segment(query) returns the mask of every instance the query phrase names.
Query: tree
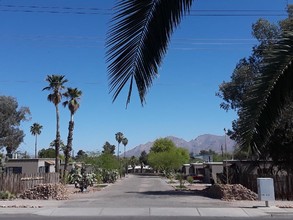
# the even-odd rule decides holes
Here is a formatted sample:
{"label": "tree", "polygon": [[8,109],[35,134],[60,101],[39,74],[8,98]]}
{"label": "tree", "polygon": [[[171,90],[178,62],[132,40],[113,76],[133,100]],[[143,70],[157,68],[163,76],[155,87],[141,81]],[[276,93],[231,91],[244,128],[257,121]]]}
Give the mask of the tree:
{"label": "tree", "polygon": [[134,156],[130,156],[132,157],[129,159],[129,162],[133,170],[133,174],[135,170],[135,166],[139,164],[139,160]]}
{"label": "tree", "polygon": [[233,121],[232,125],[233,131],[229,131],[230,137],[235,140],[241,145],[241,149],[250,152],[250,154],[258,155],[263,154],[264,157],[267,157],[268,148],[266,146],[274,135],[274,130],[280,125],[279,120],[285,107],[291,104],[288,101],[290,87],[287,85],[290,79],[283,80],[288,77],[288,73],[284,72],[290,62],[290,49],[286,48],[291,44],[290,40],[293,28],[292,23],[292,5],[288,9],[289,18],[279,22],[279,26],[274,25],[263,19],[259,19],[253,26],[253,34],[260,43],[253,48],[253,54],[247,59],[243,59],[237,66],[231,78],[231,82],[221,84],[219,96],[227,103],[222,103],[220,106],[226,110],[231,109],[236,110],[239,116],[239,120]]}
{"label": "tree", "polygon": [[105,169],[108,170],[115,170],[119,168],[119,164],[117,160],[113,154],[105,153],[106,154],[101,154],[98,159],[99,159],[100,163],[99,164],[99,168]]}
{"label": "tree", "polygon": [[[224,100],[220,105],[220,107],[227,111],[229,110],[233,110],[239,113],[243,107],[243,103],[248,91],[249,91],[255,82],[258,77],[262,75],[262,70],[264,55],[264,51],[267,50],[269,51],[276,42],[279,37],[280,33],[278,26],[271,24],[266,20],[260,18],[257,22],[252,25],[252,35],[258,40],[259,44],[253,47],[253,51],[252,55],[247,58],[242,58],[238,63],[232,74],[230,82],[223,82],[219,87],[219,92],[215,94]],[[237,120],[232,121],[232,130],[228,130],[227,134],[235,141],[240,142],[239,125]]]}
{"label": "tree", "polygon": [[123,133],[122,132],[118,132],[115,134],[115,138],[118,143],[118,147],[117,156],[119,160],[119,152],[120,154],[119,150],[119,146],[122,141],[124,137]]}
{"label": "tree", "polygon": [[102,153],[107,153],[114,154],[115,152],[115,147],[116,149],[115,145],[111,145],[108,141],[106,141],[103,147],[104,151],[103,149]]}
{"label": "tree", "polygon": [[39,153],[39,157],[42,158],[54,158],[55,156],[55,149],[51,148],[47,148],[47,149],[44,148],[40,150]]}
{"label": "tree", "polygon": [[70,112],[70,119],[68,129],[68,133],[67,144],[64,151],[65,160],[64,169],[64,179],[66,173],[67,167],[72,149],[73,136],[74,124],[74,115],[80,106],[79,101],[82,94],[82,91],[81,91],[76,88],[67,88],[67,91],[63,94],[67,99],[67,101],[63,102],[63,106],[66,107],[67,105]]}
{"label": "tree", "polygon": [[[293,106],[291,105],[282,113],[287,115],[281,119],[280,124],[277,129],[275,129],[274,133],[269,141],[268,145],[268,149],[269,149],[266,156],[267,156],[271,157],[274,163],[272,164],[277,166],[281,170],[285,170],[289,173],[292,173],[293,169],[293,131],[292,133],[293,127],[293,118],[292,114]],[[290,120],[288,120],[288,117],[290,117]]]}
{"label": "tree", "polygon": [[153,145],[150,149],[150,152],[152,152],[156,153],[170,151],[176,148],[176,146],[173,141],[169,140],[171,139],[163,138],[162,138],[155,140],[155,141]]}
{"label": "tree", "polygon": [[139,158],[139,162],[141,166],[141,174],[143,170],[143,166],[148,164],[148,153],[147,155],[146,151],[142,151],[140,157]]}
{"label": "tree", "polygon": [[150,150],[150,152],[148,156],[148,161],[151,166],[156,170],[163,172],[164,174],[168,174],[173,171],[180,168],[184,163],[188,162],[190,158],[189,156],[189,152],[185,149],[176,147],[176,146],[173,141],[170,140],[166,138],[161,138],[156,140]]}
{"label": "tree", "polygon": [[12,152],[14,152],[23,141],[24,135],[25,137],[24,133],[19,127],[22,121],[27,121],[30,114],[30,110],[26,107],[22,107],[18,108],[18,103],[15,98],[8,96],[0,96],[0,148],[1,150],[4,146],[6,148],[7,154],[8,156],[12,156]]}
{"label": "tree", "polygon": [[128,140],[125,136],[122,140],[122,144],[124,145],[124,159],[125,157],[126,145],[128,144]]}
{"label": "tree", "polygon": [[145,103],[145,97],[148,90],[151,86],[158,73],[158,69],[166,52],[173,31],[179,24],[182,18],[190,10],[193,0],[162,0],[138,1],[126,0],[118,2],[115,8],[116,11],[115,16],[112,20],[112,24],[108,34],[108,39],[106,43],[107,49],[106,53],[108,65],[110,92],[113,92],[113,101],[115,101],[120,92],[129,80],[129,90],[126,105],[130,102],[133,84],[135,80],[141,103]]}
{"label": "tree", "polygon": [[189,152],[185,149],[176,147],[166,151],[156,152],[153,151],[149,153],[148,157],[148,161],[151,167],[167,175],[179,169],[183,164],[188,162],[189,160]]}
{"label": "tree", "polygon": [[77,153],[76,157],[75,158],[77,161],[81,161],[88,157],[87,153],[85,151],[81,150],[80,149]]}
{"label": "tree", "polygon": [[46,80],[49,84],[50,85],[42,89],[44,90],[42,91],[47,90],[53,92],[51,93],[46,97],[48,101],[53,103],[55,107],[56,115],[56,128],[55,155],[55,172],[59,172],[60,166],[59,158],[60,142],[60,130],[59,132],[60,127],[59,125],[60,119],[59,112],[59,108],[58,106],[62,99],[62,90],[66,88],[65,87],[64,84],[69,80],[65,79],[65,76],[63,75],[48,75],[46,79]]}
{"label": "tree", "polygon": [[35,136],[35,158],[39,157],[38,156],[37,145],[37,136],[41,134],[41,129],[42,131],[43,126],[37,123],[35,123],[30,127],[30,131],[33,136]]}
{"label": "tree", "polygon": [[[243,103],[243,107],[239,113],[239,131],[241,139],[241,144],[242,148],[249,148],[254,153],[258,155],[267,150],[267,145],[272,137],[274,131],[280,124],[280,119],[285,109],[292,104],[292,94],[293,86],[291,85],[292,79],[292,54],[293,50],[292,46],[293,38],[293,27],[291,23],[291,26],[280,26],[290,29],[283,29],[278,40],[271,48],[263,51],[263,57],[262,74],[256,79],[254,84],[248,92],[246,97]],[[292,22],[293,20],[289,12],[289,17],[285,22]],[[292,5],[288,10],[292,9]]]}

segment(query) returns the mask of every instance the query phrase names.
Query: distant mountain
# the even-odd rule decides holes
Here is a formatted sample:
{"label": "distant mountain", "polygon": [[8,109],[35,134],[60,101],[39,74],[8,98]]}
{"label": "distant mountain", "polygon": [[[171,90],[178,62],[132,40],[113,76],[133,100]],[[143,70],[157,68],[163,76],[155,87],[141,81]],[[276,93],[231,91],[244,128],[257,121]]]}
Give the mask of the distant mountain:
{"label": "distant mountain", "polygon": [[[201,135],[194,139],[190,141],[187,141],[181,138],[176,137],[172,136],[165,137],[173,141],[177,147],[181,147],[186,149],[190,152],[194,153],[198,153],[202,150],[208,150],[210,149],[218,153],[221,153],[221,146],[225,151],[225,136],[220,136],[209,134],[204,134],[206,135]],[[148,153],[150,149],[153,145],[154,141],[150,142],[145,143],[147,144],[141,144],[130,150],[126,152],[126,157],[137,156],[135,157],[140,156],[140,155],[142,151],[146,151]],[[226,138],[227,150],[228,152],[232,152],[234,150],[235,142],[232,140],[227,136]]]}

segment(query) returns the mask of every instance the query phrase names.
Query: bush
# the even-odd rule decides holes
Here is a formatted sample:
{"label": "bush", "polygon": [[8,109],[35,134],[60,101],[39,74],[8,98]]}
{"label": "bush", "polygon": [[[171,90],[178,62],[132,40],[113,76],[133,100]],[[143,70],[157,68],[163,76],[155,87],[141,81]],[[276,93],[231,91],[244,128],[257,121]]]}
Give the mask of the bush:
{"label": "bush", "polygon": [[8,191],[0,191],[0,200],[8,200],[15,199],[15,195],[12,194]]}
{"label": "bush", "polygon": [[185,181],[184,178],[183,174],[179,173],[178,173],[176,177],[176,178],[179,182],[180,185],[179,186],[180,188],[184,188]]}
{"label": "bush", "polygon": [[194,181],[192,176],[188,176],[187,178],[187,182],[190,184],[194,183],[192,182]]}
{"label": "bush", "polygon": [[102,182],[105,183],[112,183],[116,182],[117,178],[118,180],[119,174],[118,170],[109,170],[103,169],[101,172]]}

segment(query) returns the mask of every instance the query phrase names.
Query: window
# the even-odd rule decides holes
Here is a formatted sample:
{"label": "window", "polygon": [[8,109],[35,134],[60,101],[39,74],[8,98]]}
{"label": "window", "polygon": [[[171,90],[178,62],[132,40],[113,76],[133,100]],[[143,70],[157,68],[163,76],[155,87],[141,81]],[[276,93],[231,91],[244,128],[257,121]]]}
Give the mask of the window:
{"label": "window", "polygon": [[22,172],[22,167],[7,167],[6,169],[6,173],[8,173],[21,174]]}

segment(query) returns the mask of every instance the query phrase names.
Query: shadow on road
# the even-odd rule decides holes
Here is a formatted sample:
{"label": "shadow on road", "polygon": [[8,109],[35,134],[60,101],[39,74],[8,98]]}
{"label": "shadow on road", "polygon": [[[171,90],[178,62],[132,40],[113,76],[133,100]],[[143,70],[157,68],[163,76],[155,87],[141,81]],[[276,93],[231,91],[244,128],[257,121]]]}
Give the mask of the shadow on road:
{"label": "shadow on road", "polygon": [[172,190],[168,190],[166,191],[150,191],[140,192],[134,191],[124,192],[127,193],[137,194],[148,195],[155,195],[162,196],[160,195],[171,196],[201,196],[205,197],[200,192],[192,190],[186,191],[178,191]]}

